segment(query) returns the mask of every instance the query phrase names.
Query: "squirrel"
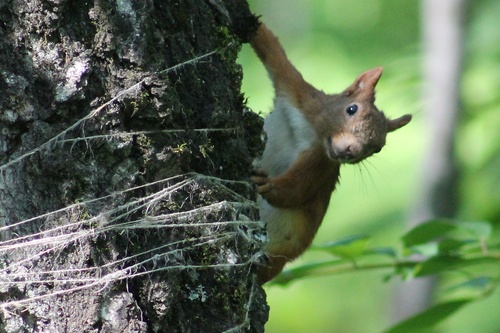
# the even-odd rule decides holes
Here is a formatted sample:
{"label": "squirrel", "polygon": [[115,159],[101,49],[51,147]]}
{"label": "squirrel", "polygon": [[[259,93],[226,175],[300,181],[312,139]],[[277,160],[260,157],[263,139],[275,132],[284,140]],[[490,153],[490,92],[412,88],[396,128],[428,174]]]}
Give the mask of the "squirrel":
{"label": "squirrel", "polygon": [[281,272],[285,264],[301,255],[310,245],[325,215],[331,196],[339,179],[340,164],[355,164],[380,151],[385,144],[386,134],[409,124],[412,116],[408,114],[390,121],[375,105],[375,87],[382,73],[382,68],[378,67],[362,73],[349,87],[339,94],[327,94],[308,83],[291,63],[278,39],[262,22],[250,40],[250,44],[264,65],[272,81],[275,93],[273,110],[263,123],[267,139],[259,167],[254,171],[251,181],[256,185],[261,218],[266,224],[269,241],[264,248],[269,261],[258,268],[258,281],[265,284]]}

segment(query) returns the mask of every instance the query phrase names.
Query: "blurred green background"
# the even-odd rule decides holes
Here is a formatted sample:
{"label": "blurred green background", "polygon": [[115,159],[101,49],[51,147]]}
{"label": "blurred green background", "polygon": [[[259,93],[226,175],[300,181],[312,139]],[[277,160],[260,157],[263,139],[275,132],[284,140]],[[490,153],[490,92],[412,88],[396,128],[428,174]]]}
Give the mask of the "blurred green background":
{"label": "blurred green background", "polygon": [[[291,60],[307,80],[318,88],[330,93],[343,91],[362,71],[378,66],[384,66],[384,73],[377,87],[377,106],[392,118],[410,112],[415,116],[409,126],[389,135],[387,144],[381,153],[368,159],[363,165],[345,166],[341,171],[341,182],[333,196],[329,210],[314,242],[319,244],[355,234],[369,234],[373,236],[372,246],[398,246],[400,237],[407,228],[405,222],[419,189],[423,154],[427,145],[422,96],[422,59],[420,2],[415,0],[248,0],[252,9],[279,37]],[[472,0],[467,5],[464,32],[464,59],[463,78],[460,84],[463,109],[456,138],[456,152],[461,170],[459,220],[485,220],[495,223],[497,243],[500,238],[500,111],[500,0]],[[395,279],[385,282],[388,271],[364,272],[311,278],[296,282],[287,287],[270,286],[266,288],[271,309],[266,331],[270,333],[316,332],[379,333],[392,324],[394,286],[405,283]],[[442,324],[439,332],[448,333],[500,333],[500,294],[497,290],[496,295],[467,306]],[[265,114],[271,109],[273,93],[271,83],[263,67],[249,46],[245,45],[239,58],[244,70],[243,90],[251,110]],[[310,251],[304,254],[295,264],[323,259],[322,254]]]}

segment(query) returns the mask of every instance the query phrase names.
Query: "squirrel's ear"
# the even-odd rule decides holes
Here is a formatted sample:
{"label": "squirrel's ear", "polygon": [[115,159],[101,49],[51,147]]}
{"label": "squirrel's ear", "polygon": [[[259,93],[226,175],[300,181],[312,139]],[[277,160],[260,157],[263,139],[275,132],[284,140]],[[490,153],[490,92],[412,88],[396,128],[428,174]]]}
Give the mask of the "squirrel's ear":
{"label": "squirrel's ear", "polygon": [[391,120],[387,120],[388,126],[388,132],[391,132],[396,130],[404,126],[410,122],[412,118],[413,117],[409,114],[407,114],[403,116],[396,119]]}
{"label": "squirrel's ear", "polygon": [[343,93],[348,96],[354,95],[358,95],[360,97],[374,98],[375,87],[382,74],[383,70],[382,67],[376,67],[361,74]]}

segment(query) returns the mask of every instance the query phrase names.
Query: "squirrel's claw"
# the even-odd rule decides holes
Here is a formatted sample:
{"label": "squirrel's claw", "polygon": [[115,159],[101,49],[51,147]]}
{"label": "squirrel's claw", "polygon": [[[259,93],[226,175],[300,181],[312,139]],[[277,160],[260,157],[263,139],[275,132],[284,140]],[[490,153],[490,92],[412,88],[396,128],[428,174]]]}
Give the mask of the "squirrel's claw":
{"label": "squirrel's claw", "polygon": [[251,180],[256,186],[257,184],[257,191],[260,195],[261,194],[265,193],[269,191],[273,188],[272,182],[271,184],[270,179],[268,176],[267,172],[262,169],[257,169],[253,171],[253,177],[252,175]]}

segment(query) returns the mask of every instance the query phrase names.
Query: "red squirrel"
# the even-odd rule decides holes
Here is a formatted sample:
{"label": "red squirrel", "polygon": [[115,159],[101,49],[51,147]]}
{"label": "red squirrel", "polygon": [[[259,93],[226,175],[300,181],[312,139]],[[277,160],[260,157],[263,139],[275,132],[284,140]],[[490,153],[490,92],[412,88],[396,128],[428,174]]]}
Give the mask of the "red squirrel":
{"label": "red squirrel", "polygon": [[308,83],[288,59],[278,38],[262,23],[250,43],[267,70],[275,90],[274,109],[264,122],[264,130],[268,137],[259,168],[254,173],[251,180],[257,185],[261,218],[266,223],[269,241],[265,248],[269,261],[259,268],[258,278],[261,283],[265,283],[280,273],[286,263],[296,258],[305,251],[312,241],[322,221],[329,204],[330,197],[339,179],[340,164],[355,164],[380,151],[385,144],[386,134],[402,127],[410,122],[411,114],[390,121],[375,105],[375,87],[382,73],[382,68],[378,67],[362,73],[349,87],[339,94],[327,94]]}

